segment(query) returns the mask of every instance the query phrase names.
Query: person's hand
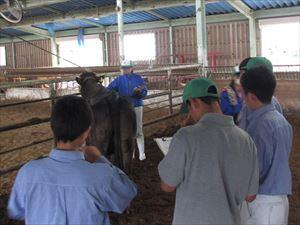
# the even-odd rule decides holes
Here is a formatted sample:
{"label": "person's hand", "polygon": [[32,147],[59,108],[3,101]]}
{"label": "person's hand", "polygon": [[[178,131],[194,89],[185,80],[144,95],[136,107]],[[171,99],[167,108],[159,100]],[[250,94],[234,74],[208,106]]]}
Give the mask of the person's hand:
{"label": "person's hand", "polygon": [[252,195],[254,196],[247,196],[245,200],[248,202],[251,202],[255,200],[256,199],[256,195]]}
{"label": "person's hand", "polygon": [[133,90],[133,96],[135,97],[139,97],[141,95],[142,89],[139,87],[135,87]]}
{"label": "person's hand", "polygon": [[97,147],[93,146],[83,146],[85,147],[81,147],[79,150],[83,152],[85,157],[85,160],[91,163],[93,163],[100,159],[101,155],[101,154],[100,150]]}
{"label": "person's hand", "polygon": [[189,112],[186,117],[186,119],[185,117],[181,123],[180,122],[181,127],[185,127],[191,125],[195,124],[194,123],[194,122]]}

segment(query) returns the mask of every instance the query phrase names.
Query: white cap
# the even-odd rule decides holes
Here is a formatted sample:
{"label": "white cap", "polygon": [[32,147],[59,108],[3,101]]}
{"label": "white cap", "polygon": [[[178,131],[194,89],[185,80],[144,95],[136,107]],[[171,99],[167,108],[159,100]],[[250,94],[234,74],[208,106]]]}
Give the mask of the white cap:
{"label": "white cap", "polygon": [[121,64],[121,68],[128,68],[133,67],[133,62],[130,60],[123,60]]}

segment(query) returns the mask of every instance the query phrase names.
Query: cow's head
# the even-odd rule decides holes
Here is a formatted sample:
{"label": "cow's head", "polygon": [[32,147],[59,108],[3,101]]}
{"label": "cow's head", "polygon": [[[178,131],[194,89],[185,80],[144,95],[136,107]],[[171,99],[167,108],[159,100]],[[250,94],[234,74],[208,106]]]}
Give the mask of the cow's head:
{"label": "cow's head", "polygon": [[96,83],[98,83],[101,79],[101,77],[97,77],[95,73],[91,72],[85,72],[81,74],[77,77],[76,78],[76,82],[81,86],[82,86],[89,80],[91,80],[95,82]]}

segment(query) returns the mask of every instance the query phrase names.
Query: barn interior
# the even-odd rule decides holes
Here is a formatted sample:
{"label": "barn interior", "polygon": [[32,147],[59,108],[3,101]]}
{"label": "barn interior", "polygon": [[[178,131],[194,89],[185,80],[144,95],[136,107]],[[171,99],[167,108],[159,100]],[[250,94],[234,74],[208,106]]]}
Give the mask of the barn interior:
{"label": "barn interior", "polygon": [[[293,147],[290,159],[293,181],[293,193],[289,198],[290,203],[289,224],[300,224],[300,55],[300,0],[131,0],[51,0],[47,1],[31,0],[12,1],[13,9],[9,9],[6,0],[0,0],[0,182],[0,224],[23,224],[8,219],[6,215],[7,200],[18,169],[28,161],[47,156],[53,144],[53,140],[49,125],[49,117],[52,105],[59,96],[70,94],[79,94],[79,89],[74,77],[85,71],[92,71],[102,77],[105,86],[120,74],[120,62],[126,58],[134,61],[134,69],[146,80],[149,93],[144,102],[144,131],[146,135],[146,153],[149,157],[143,162],[134,159],[132,179],[141,187],[139,193],[132,205],[131,214],[111,215],[112,224],[171,224],[175,198],[174,194],[165,195],[160,189],[157,166],[163,155],[153,140],[154,137],[165,137],[173,135],[179,128],[182,117],[179,113],[183,87],[186,82],[198,76],[210,76],[217,84],[220,90],[230,82],[232,74],[232,68],[248,57],[264,56],[272,61],[277,82],[276,95],[284,110],[284,115],[291,124],[294,132]],[[8,21],[1,17],[1,13],[8,17],[11,13],[16,15]]]}

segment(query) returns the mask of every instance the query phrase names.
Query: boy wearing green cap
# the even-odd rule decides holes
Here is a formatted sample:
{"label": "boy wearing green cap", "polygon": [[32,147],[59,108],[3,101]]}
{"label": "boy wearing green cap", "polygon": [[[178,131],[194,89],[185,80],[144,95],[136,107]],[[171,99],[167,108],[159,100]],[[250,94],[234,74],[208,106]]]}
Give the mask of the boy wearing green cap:
{"label": "boy wearing green cap", "polygon": [[161,187],[164,191],[169,192],[176,191],[176,200],[173,220],[173,224],[241,224],[240,211],[241,204],[245,199],[251,201],[258,190],[258,169],[256,152],[256,148],[252,140],[249,135],[234,125],[233,117],[223,115],[219,105],[219,97],[216,85],[210,79],[204,78],[198,78],[191,81],[184,87],[183,100],[186,106],[185,110],[189,112],[189,116],[194,124],[180,129],[174,136],[170,145],[168,153],[158,166],[159,174],[162,180]]}

